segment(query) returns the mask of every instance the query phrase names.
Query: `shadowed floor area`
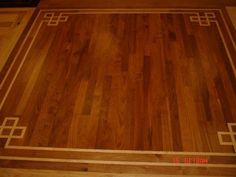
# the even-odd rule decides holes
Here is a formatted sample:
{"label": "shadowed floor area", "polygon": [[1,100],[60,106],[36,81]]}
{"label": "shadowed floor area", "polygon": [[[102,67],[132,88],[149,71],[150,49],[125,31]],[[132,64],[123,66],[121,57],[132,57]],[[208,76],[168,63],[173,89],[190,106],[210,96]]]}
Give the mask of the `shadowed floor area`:
{"label": "shadowed floor area", "polygon": [[85,0],[80,1],[74,0],[66,0],[68,1],[60,0],[41,0],[40,5],[40,7],[46,7],[53,8],[57,7],[62,8],[76,8],[74,7],[81,8],[119,8],[123,7],[128,8],[143,8],[148,7],[152,8],[165,7],[216,7],[231,6],[236,5],[236,4],[235,0],[182,0]]}

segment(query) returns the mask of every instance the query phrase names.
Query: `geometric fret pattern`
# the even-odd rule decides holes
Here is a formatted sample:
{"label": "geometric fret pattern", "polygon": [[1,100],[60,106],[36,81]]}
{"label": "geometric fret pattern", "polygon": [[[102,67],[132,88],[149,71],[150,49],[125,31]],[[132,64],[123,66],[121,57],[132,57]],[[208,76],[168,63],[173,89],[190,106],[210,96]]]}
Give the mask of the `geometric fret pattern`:
{"label": "geometric fret pattern", "polygon": [[46,24],[49,26],[56,26],[60,23],[58,22],[66,22],[68,20],[68,16],[62,15],[62,14],[61,12],[58,16],[53,13],[49,12],[51,13],[46,13],[45,12],[43,21],[45,22],[49,22]]}
{"label": "geometric fret pattern", "polygon": [[4,119],[3,123],[0,127],[0,138],[6,138],[7,140],[6,144],[5,145],[6,148],[9,144],[12,138],[13,139],[19,139],[23,138],[26,130],[26,127],[21,126],[17,126],[19,119],[18,117],[8,117]]}
{"label": "geometric fret pattern", "polygon": [[[215,10],[215,13],[204,13],[212,10],[196,11],[172,10],[165,11],[161,9],[159,16],[159,11],[135,10],[117,10],[117,13],[124,14],[119,16],[112,10],[62,10],[44,9],[39,12],[16,54],[12,58],[12,65],[4,78],[0,89],[1,113],[8,116],[0,117],[0,167],[5,168],[25,168],[59,170],[67,170],[103,172],[128,173],[134,173],[139,172],[149,174],[160,173],[194,175],[227,176],[236,176],[236,149],[235,140],[236,126],[234,121],[226,125],[227,129],[215,129],[219,123],[216,119],[212,119],[213,123],[207,132],[197,131],[202,129],[197,120],[191,128],[188,124],[192,117],[185,118],[193,113],[193,119],[197,119],[201,113],[195,117],[196,109],[203,106],[202,111],[206,112],[215,107],[213,98],[209,103],[201,105],[201,100],[192,99],[191,96],[202,97],[204,102],[205,93],[194,94],[202,83],[191,84],[198,80],[198,67],[202,72],[202,66],[192,66],[192,61],[182,64],[182,60],[173,61],[169,59],[164,63],[158,59],[151,59],[157,56],[173,58],[190,53],[186,58],[202,59],[198,56],[201,50],[205,57],[203,70],[209,71],[207,65],[216,64],[214,72],[219,72],[212,84],[216,87],[213,93],[209,88],[203,88],[214,98],[224,104],[232,94],[223,88],[228,83],[224,63],[220,66],[222,58],[229,59],[234,57],[231,53],[232,41],[221,11]],[[220,38],[223,52],[217,52],[218,43],[212,40],[212,51],[221,56],[214,59],[218,61],[211,63],[208,59],[206,45],[215,37]],[[191,89],[187,90],[190,97],[185,100],[181,94],[185,95],[186,82],[191,85]],[[112,55],[112,63],[106,62],[111,58],[103,54],[114,48]],[[92,64],[98,60],[102,62],[102,70],[93,71],[98,63]],[[78,68],[90,66],[82,72],[81,79],[77,78]],[[169,30],[169,34],[165,35],[159,40],[157,35],[162,34],[163,30]],[[186,73],[190,74],[188,78],[181,80],[177,80],[179,76]],[[27,115],[33,115],[36,123],[32,125]],[[52,78],[53,83],[46,88],[42,86]],[[126,13],[135,14],[147,13],[152,14],[147,16],[139,15],[130,16]],[[207,36],[206,32],[212,28],[216,34]],[[160,103],[158,96],[164,92],[165,99]],[[99,14],[95,17],[89,16],[87,21],[84,14]],[[50,77],[54,70],[63,73]],[[233,101],[229,109],[234,117]],[[55,62],[56,66],[58,61],[59,70],[50,66]],[[170,80],[162,89],[163,79]],[[18,108],[11,102],[15,99],[19,104]],[[45,93],[38,96],[39,100],[35,99],[34,94]],[[177,39],[183,36],[188,37],[184,41]],[[190,69],[185,72],[181,72],[184,66]],[[192,48],[205,43],[197,50]],[[207,118],[211,119],[211,115],[202,113]],[[69,51],[59,53],[64,47]],[[75,40],[68,41],[70,37],[76,36]],[[31,69],[32,62],[38,66]],[[25,84],[18,90],[15,86]],[[57,34],[45,36],[49,33],[58,32]],[[59,99],[66,102],[62,104],[57,102]],[[155,108],[159,103],[164,105],[159,108]],[[108,14],[103,20],[101,14]],[[168,24],[167,29],[159,27]],[[205,79],[203,84],[207,83],[210,77]],[[177,158],[181,159],[177,163],[173,160]],[[80,25],[67,25],[68,22]],[[67,35],[68,31],[73,32],[71,36]],[[212,139],[208,140],[208,133],[214,133],[209,135]],[[69,89],[70,81],[74,82]],[[192,105],[183,104],[187,101]],[[146,82],[148,87],[142,87]],[[183,34],[190,30],[190,34]],[[148,24],[152,25],[146,30]],[[175,111],[179,106],[181,110]],[[54,55],[57,50],[59,55]],[[40,86],[39,91],[35,86]],[[156,19],[153,13],[157,13]],[[147,119],[143,119],[146,113]],[[101,52],[99,49],[102,43]],[[33,111],[26,114],[26,111]],[[29,76],[34,73],[34,77]]]}
{"label": "geometric fret pattern", "polygon": [[193,22],[198,22],[200,26],[210,26],[211,24],[211,22],[216,22],[216,16],[214,12],[205,12],[204,15],[200,15],[198,12],[196,15],[190,16],[190,21]]}
{"label": "geometric fret pattern", "polygon": [[235,153],[236,151],[236,123],[230,123],[226,124],[228,125],[229,132],[218,132],[218,137],[220,144],[220,145],[224,145],[233,146]]}
{"label": "geometric fret pattern", "polygon": [[[17,126],[19,119],[18,117],[6,117],[0,127],[0,138],[6,138],[7,140],[5,147],[7,147],[11,141],[11,139],[22,139],[24,136],[26,131],[26,127],[21,126]],[[218,137],[220,145],[224,145],[233,146],[235,153],[236,151],[236,123],[227,123],[229,131],[230,132],[218,132]]]}

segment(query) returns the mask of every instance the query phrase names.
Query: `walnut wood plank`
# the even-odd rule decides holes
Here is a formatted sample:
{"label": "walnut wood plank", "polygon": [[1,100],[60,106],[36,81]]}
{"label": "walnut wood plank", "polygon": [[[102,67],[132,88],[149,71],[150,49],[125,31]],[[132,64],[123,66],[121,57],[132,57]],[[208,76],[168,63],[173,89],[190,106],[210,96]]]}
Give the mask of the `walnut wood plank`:
{"label": "walnut wood plank", "polygon": [[[40,11],[18,53],[1,81],[0,90],[0,110],[1,136],[0,163],[2,167],[35,168],[45,168],[51,162],[57,163],[51,169],[60,169],[65,165],[65,170],[72,170],[79,169],[92,172],[104,172],[111,162],[111,171],[119,173],[124,172],[134,173],[136,169],[142,174],[144,168],[150,173],[156,173],[164,166],[163,172],[168,169],[172,169],[172,174],[181,169],[178,174],[186,174],[230,175],[235,173],[235,157],[236,147],[234,138],[236,118],[236,100],[235,63],[236,59],[235,43],[228,29],[220,10],[163,10],[144,11],[136,10],[132,11],[92,10],[48,10]],[[181,159],[191,157],[196,158],[200,157],[207,159],[207,164],[195,163],[185,164],[185,162],[176,165],[173,158],[181,158],[177,155],[182,155]],[[181,152],[168,157],[168,152]]]}

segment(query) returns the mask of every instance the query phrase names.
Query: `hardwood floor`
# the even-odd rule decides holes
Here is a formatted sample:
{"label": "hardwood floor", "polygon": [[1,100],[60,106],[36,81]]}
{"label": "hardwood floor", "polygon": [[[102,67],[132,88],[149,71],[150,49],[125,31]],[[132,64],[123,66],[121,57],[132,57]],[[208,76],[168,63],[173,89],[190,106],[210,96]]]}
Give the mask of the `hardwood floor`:
{"label": "hardwood floor", "polygon": [[3,67],[11,52],[16,44],[16,43],[31,17],[34,10],[33,8],[6,8],[2,9],[1,7],[0,12],[0,71],[1,71]]}
{"label": "hardwood floor", "polygon": [[[32,170],[14,169],[1,169],[0,167],[0,172],[2,175],[2,177],[85,177],[83,176],[90,177],[188,177],[185,175],[161,175],[139,174],[126,174],[98,173],[87,173],[83,172],[65,171],[61,171],[43,170]],[[190,176],[193,177],[207,177],[205,176]]]}
{"label": "hardwood floor", "polygon": [[149,7],[153,8],[166,7],[216,7],[233,6],[236,6],[236,1],[234,0],[79,0],[81,1],[75,0],[41,0],[40,5],[40,7],[55,8],[125,8],[140,8]]}
{"label": "hardwood floor", "polygon": [[89,9],[54,10],[48,9],[41,9],[18,51],[0,75],[0,167],[88,171],[88,172],[98,172],[154,174],[223,175],[233,176],[236,172],[236,144],[235,140],[236,114],[236,68],[236,45],[221,9]]}
{"label": "hardwood floor", "polygon": [[234,26],[234,27],[236,31],[236,7],[226,7],[228,13]]}

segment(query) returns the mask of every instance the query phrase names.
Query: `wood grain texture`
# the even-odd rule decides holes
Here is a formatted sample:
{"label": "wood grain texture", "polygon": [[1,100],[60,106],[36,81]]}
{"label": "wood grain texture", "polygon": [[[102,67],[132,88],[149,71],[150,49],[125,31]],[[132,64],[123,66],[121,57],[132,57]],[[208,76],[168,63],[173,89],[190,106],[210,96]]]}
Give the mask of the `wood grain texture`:
{"label": "wood grain texture", "polygon": [[[223,140],[233,143],[227,146],[220,144],[217,132],[230,132],[227,123],[236,123],[236,95],[234,62],[236,61],[235,45],[219,10],[176,10],[145,12],[141,10],[116,12],[104,10],[49,10],[41,10],[37,17],[7,73],[2,78],[0,88],[0,121],[1,125],[6,117],[15,117],[19,122],[12,128],[27,127],[23,139],[10,138],[9,144],[5,144],[6,138],[1,140],[1,150],[0,163],[1,167],[32,168],[45,168],[86,171],[95,172],[106,172],[107,168],[112,172],[146,173],[155,174],[160,171],[166,174],[170,170],[170,174],[177,174],[222,175],[231,175],[235,173],[235,160],[234,141],[230,135]],[[199,157],[207,159],[207,164],[195,163],[186,164],[183,159],[189,157],[196,158]],[[176,156],[183,160],[180,164],[173,161]],[[193,21],[199,14],[202,21]],[[171,152],[180,152],[184,154],[167,154]],[[54,162],[54,166],[47,166],[50,162]]]}
{"label": "wood grain texture", "polygon": [[[89,173],[81,172],[65,171],[61,171],[43,170],[33,170],[15,169],[8,169],[0,168],[0,171],[2,175],[2,177],[53,177],[85,177],[83,176],[90,177],[188,177],[188,175],[157,175],[139,174],[124,174],[106,173]],[[192,176],[191,174],[191,177],[207,177],[205,176]],[[227,176],[223,176],[221,177],[225,177]]]}
{"label": "wood grain texture", "polygon": [[137,8],[152,7],[150,8],[157,7],[208,7],[214,7],[218,6],[219,7],[236,5],[236,2],[233,0],[190,0],[192,1],[186,0],[79,0],[81,1],[73,0],[69,0],[65,1],[61,0],[41,0],[39,6],[45,8],[45,7],[49,8],[53,8],[57,7],[62,8],[72,8],[76,7],[79,8],[125,8]]}
{"label": "wood grain texture", "polygon": [[[227,123],[235,123],[235,86],[232,77],[233,73],[228,73],[231,66],[223,58],[227,58],[224,47],[217,38],[220,38],[216,26],[202,27],[198,24],[189,22],[188,15],[151,14],[83,15],[70,15],[70,20],[63,22],[54,27],[48,26],[43,23],[28,53],[24,58],[25,60],[2,108],[1,113],[2,118],[9,116],[20,116],[20,122],[27,127],[27,135],[19,145],[64,147],[85,148],[140,150],[208,151],[226,151],[212,142],[212,138],[203,136],[205,132],[201,124],[211,124],[212,128],[206,127],[207,131],[218,130]],[[168,138],[157,138],[165,135],[158,135],[157,129],[164,133],[170,133]],[[213,109],[218,109],[222,114],[214,113]],[[2,86],[2,97],[7,87]],[[181,132],[188,129],[192,133],[186,133]],[[212,53],[208,54],[208,50],[214,51],[214,56]],[[188,139],[192,141],[182,141],[182,138]],[[216,31],[209,35],[209,30]],[[115,17],[117,23],[112,23]],[[161,120],[161,126],[157,123]],[[169,147],[164,146],[169,143]],[[116,31],[111,30],[120,28]],[[73,139],[74,143],[69,142]]]}
{"label": "wood grain texture", "polygon": [[1,8],[0,11],[0,71],[1,71],[3,67],[11,52],[20,36],[27,24],[29,20],[33,13],[34,9],[32,8],[5,8]]}
{"label": "wood grain texture", "polygon": [[236,31],[236,7],[226,7],[228,13],[234,26],[234,27]]}

